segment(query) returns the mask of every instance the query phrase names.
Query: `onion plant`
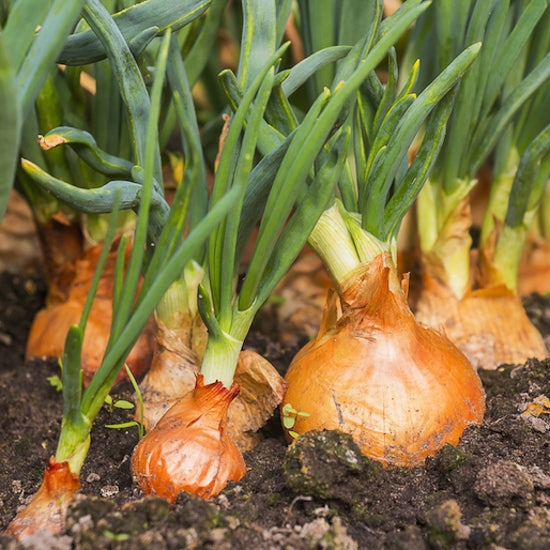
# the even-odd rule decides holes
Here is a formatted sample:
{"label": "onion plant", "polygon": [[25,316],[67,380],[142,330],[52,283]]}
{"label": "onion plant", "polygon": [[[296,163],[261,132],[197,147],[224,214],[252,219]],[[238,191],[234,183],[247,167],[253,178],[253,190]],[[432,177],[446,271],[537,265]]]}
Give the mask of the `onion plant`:
{"label": "onion plant", "polygon": [[[418,317],[434,327],[444,324],[447,332],[478,366],[492,367],[503,361],[522,361],[531,356],[545,356],[547,352],[539,335],[529,322],[515,296],[518,265],[527,230],[548,173],[545,160],[539,165],[548,148],[546,117],[541,115],[541,100],[550,72],[550,56],[547,37],[547,5],[545,1],[532,0],[524,2],[437,2],[423,14],[412,33],[410,43],[411,57],[419,55],[421,62],[421,81],[433,77],[460,49],[482,40],[481,52],[463,79],[449,124],[448,136],[427,183],[418,199],[418,228],[425,284],[418,306]],[[493,182],[481,232],[479,263],[470,265],[471,224],[469,196],[481,167],[493,159]],[[498,318],[511,320],[512,325],[498,327]],[[517,341],[509,338],[509,332],[522,335]],[[472,271],[477,271],[477,281],[471,279]],[[518,322],[524,329],[517,331]]]}
{"label": "onion plant", "polygon": [[[229,480],[239,479],[244,473],[243,463],[227,436],[226,417],[228,405],[235,396],[234,378],[240,351],[255,316],[305,244],[320,215],[333,200],[334,190],[342,178],[352,131],[346,121],[354,110],[359,88],[365,83],[390,48],[423,8],[409,6],[385,24],[383,33],[375,34],[381,13],[375,9],[373,26],[354,46],[317,51],[293,68],[275,72],[286,45],[277,48],[279,40],[277,3],[243,1],[244,27],[239,66],[236,76],[227,70],[219,76],[234,109],[221,146],[210,202],[213,206],[230,190],[238,192],[239,200],[231,213],[210,236],[204,282],[199,285],[198,308],[208,330],[208,338],[195,391],[176,402],[137,446],[132,461],[133,472],[144,491],[159,494],[172,502],[181,489],[206,497],[214,496]],[[334,87],[322,89],[299,121],[288,115],[292,111],[287,96],[292,86],[299,86],[320,68],[339,59],[342,64]],[[259,230],[253,241],[251,257],[240,281],[239,260],[257,222]],[[213,401],[210,408],[205,403],[205,394]],[[241,143],[238,156],[234,152],[236,143]],[[257,151],[264,157],[255,160]]]}
{"label": "onion plant", "polygon": [[[142,165],[145,128],[143,120],[147,112],[148,99],[146,73],[147,67],[153,67],[158,45],[155,37],[169,28],[177,32],[172,49],[181,50],[180,35],[204,13],[210,2],[195,0],[161,4],[154,0],[149,0],[114,13],[112,17],[122,37],[119,41],[111,40],[105,46],[83,19],[62,50],[60,58],[65,64],[64,71],[54,70],[37,103],[35,120],[26,124],[22,155],[28,161],[18,175],[19,187],[33,208],[41,241],[44,245],[49,287],[48,306],[35,317],[27,345],[27,356],[59,356],[63,348],[62,334],[79,318],[105,231],[112,200],[96,200],[102,191],[87,196],[87,190],[100,188],[111,178],[130,178],[134,164]],[[87,326],[84,348],[85,384],[99,365],[107,342],[110,317],[110,291],[114,261],[114,252],[108,260]],[[162,101],[159,144],[156,154],[155,181],[161,182],[161,147],[174,128],[174,103],[165,89]],[[150,363],[153,350],[153,327],[150,323],[127,361],[135,375],[141,375]],[[220,9],[218,1],[214,10],[194,32],[204,52],[211,50],[213,29],[217,29]],[[198,220],[203,217],[206,206],[206,189],[204,167],[199,163],[199,171],[204,183],[196,186],[192,216]],[[156,225],[157,237],[167,211],[162,189],[157,185],[159,207],[155,209],[151,227]],[[130,230],[135,217],[127,214],[119,216],[119,233]],[[193,79],[200,74],[201,60],[190,51],[188,61],[193,67]],[[40,140],[43,151],[36,145],[36,135],[56,127]],[[85,98],[80,81],[87,82],[91,90]],[[51,177],[64,182],[48,186]],[[63,198],[62,186],[72,196]],[[92,63],[85,71],[80,63]],[[61,144],[71,145],[65,148],[55,147]],[[112,3],[111,9],[117,9],[117,3]]]}
{"label": "onion plant", "polygon": [[[251,174],[252,182],[242,182],[243,207],[241,215],[227,221],[228,227],[221,226],[210,239],[208,271],[208,285],[201,289],[201,312],[211,333],[217,334],[221,342],[212,341],[212,354],[216,356],[216,348],[239,348],[254,316],[308,238],[318,219],[312,214],[303,215],[308,223],[298,230],[294,228],[303,209],[315,207],[311,212],[320,214],[330,204],[334,186],[344,180],[351,185],[352,181],[339,173],[345,170],[343,159],[348,155],[348,138],[344,136],[351,133],[349,119],[356,93],[366,79],[373,76],[373,71],[395,41],[422,10],[417,1],[412,3],[377,29],[381,12],[379,3],[374,3],[372,25],[354,47],[330,48],[308,58],[293,68],[275,75],[271,87],[275,89],[262,111],[254,101],[254,108],[247,116],[247,129],[255,123],[254,144],[265,156]],[[326,87],[316,99],[299,124],[286,97],[310,76],[340,57],[342,64],[330,92]],[[236,78],[228,71],[219,76],[234,107],[241,109],[250,92],[247,88],[247,80]],[[260,220],[258,237],[244,279],[237,293],[238,258],[254,224]],[[202,366],[207,381],[222,380],[226,386],[230,385],[234,366],[228,366],[207,357]],[[446,92],[475,55],[473,48],[462,60],[463,65],[450,77],[446,74]],[[319,197],[315,196],[321,176],[334,162],[329,184]],[[234,171],[222,152],[217,174]],[[230,125],[226,143],[236,139]],[[213,193],[213,201],[220,192],[215,182]],[[430,97],[430,110],[439,98]],[[241,62],[258,57],[242,55]],[[269,126],[264,118],[279,122]],[[311,174],[315,158],[317,169]]]}
{"label": "onion plant", "polygon": [[[549,235],[545,230],[544,195],[550,173],[550,158],[547,154],[550,149],[550,117],[545,106],[550,85],[547,83],[540,87],[522,107],[497,144],[495,149],[492,180],[489,199],[482,225],[479,247],[484,261],[480,264],[481,278],[484,285],[503,284],[514,292],[518,289],[518,270],[529,232],[538,216],[539,223],[535,226],[540,235]],[[530,72],[550,50],[550,11],[546,10],[532,33],[527,46],[519,57],[509,78],[504,84],[503,95],[507,95],[522,75]]]}
{"label": "onion plant", "polygon": [[[135,148],[141,164],[133,164],[132,172],[140,182],[116,180],[94,190],[81,190],[54,178],[27,163],[26,169],[43,185],[56,190],[61,198],[70,199],[73,206],[88,204],[95,211],[110,211],[114,213],[108,229],[105,246],[101,255],[80,323],[71,327],[67,335],[63,357],[63,421],[56,454],[50,459],[42,487],[27,508],[14,519],[7,531],[21,537],[41,528],[62,529],[64,513],[72,496],[79,486],[78,476],[90,444],[90,428],[126,358],[155,307],[174,280],[178,278],[214,228],[228,212],[237,198],[237,192],[227,192],[183,238],[181,227],[189,213],[190,200],[196,180],[191,175],[196,173],[198,159],[191,151],[182,185],[178,189],[170,210],[159,193],[159,181],[155,179],[158,168],[158,123],[161,94],[171,40],[171,32],[168,28],[161,43],[150,101],[139,110],[140,121],[133,120],[144,132]],[[138,215],[127,270],[123,270],[127,237],[122,237],[118,248],[113,293],[113,320],[108,344],[101,365],[84,391],[82,386],[81,353],[84,332],[102,269],[115,233],[118,210],[135,206]],[[82,13],[102,41],[108,53],[116,51],[120,58],[109,57],[115,67],[127,49],[126,43],[107,12],[100,3],[90,0]],[[88,153],[97,152],[95,162],[105,161],[120,162],[104,155],[96,148],[89,148]],[[128,92],[132,91],[132,77],[126,76],[123,83]],[[154,224],[162,212],[164,216],[162,226]],[[151,248],[152,236],[161,246]],[[139,288],[140,274],[144,280]],[[137,116],[135,110],[130,116]]]}
{"label": "onion plant", "polygon": [[[341,41],[321,51],[325,60],[346,53],[334,70],[326,71],[334,81],[328,83],[337,96],[359,72],[365,79],[353,93],[357,100],[340,116],[341,130],[350,133],[351,141],[341,144],[344,160],[335,193],[325,199],[325,211],[313,227],[307,241],[321,257],[333,279],[340,297],[341,317],[334,298],[330,301],[318,337],[299,352],[289,369],[283,411],[295,411],[293,421],[282,422],[296,435],[313,428],[337,428],[351,432],[366,453],[388,464],[416,465],[438,449],[447,433],[450,442],[456,442],[467,425],[483,418],[484,402],[480,381],[464,356],[446,338],[418,326],[406,304],[406,294],[397,277],[395,266],[395,240],[401,221],[426,180],[443,142],[446,124],[453,105],[457,82],[479,52],[479,43],[465,50],[417,96],[410,91],[416,79],[417,65],[402,91],[398,92],[395,53],[390,49],[388,82],[383,86],[375,72],[385,40],[395,32],[403,32],[411,20],[428,6],[419,2],[408,2],[392,16],[381,21],[382,5],[373,2],[365,19],[371,23],[351,50],[344,41],[358,31],[353,20],[340,20]],[[313,63],[322,59],[318,52],[289,71],[265,117],[272,125],[260,125],[259,147],[270,157],[302,128],[288,96],[311,75]],[[247,207],[274,190],[266,183],[246,189],[245,210],[254,214],[241,222],[241,235],[260,217],[262,210]],[[415,160],[408,166],[408,149],[427,120],[425,135]],[[226,91],[234,104],[239,104],[244,92],[234,80],[226,79]],[[331,10],[304,1],[304,13],[331,18]],[[308,195],[302,191],[293,196],[296,206]],[[251,263],[240,292],[244,292],[252,267]],[[310,20],[302,16],[301,24],[307,26]],[[268,198],[264,214],[271,213]]]}

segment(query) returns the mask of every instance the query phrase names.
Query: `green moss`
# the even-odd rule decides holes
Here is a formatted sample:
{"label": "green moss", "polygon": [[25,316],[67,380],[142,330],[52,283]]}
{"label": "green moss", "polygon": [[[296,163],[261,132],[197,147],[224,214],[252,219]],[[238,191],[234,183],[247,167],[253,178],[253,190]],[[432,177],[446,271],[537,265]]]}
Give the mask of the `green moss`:
{"label": "green moss", "polygon": [[297,493],[309,495],[324,499],[336,499],[352,504],[359,501],[361,496],[369,485],[368,481],[376,477],[381,468],[379,464],[367,458],[355,443],[350,435],[334,430],[310,431],[299,437],[288,449],[283,465],[284,474],[287,485]]}
{"label": "green moss", "polygon": [[461,450],[459,448],[449,444],[445,444],[438,456],[440,465],[445,471],[449,472],[454,470],[461,466],[467,459],[468,455]]}

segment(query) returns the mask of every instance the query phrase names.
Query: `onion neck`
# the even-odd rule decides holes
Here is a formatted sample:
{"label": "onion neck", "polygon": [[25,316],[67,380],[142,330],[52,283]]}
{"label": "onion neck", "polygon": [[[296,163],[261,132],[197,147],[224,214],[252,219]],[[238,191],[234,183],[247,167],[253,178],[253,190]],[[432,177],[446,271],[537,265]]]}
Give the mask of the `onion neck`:
{"label": "onion neck", "polygon": [[254,319],[254,304],[251,308],[244,310],[234,310],[232,317],[231,328],[229,332],[222,330],[218,324],[217,328],[210,327],[206,348],[201,365],[200,373],[204,376],[204,385],[207,385],[220,380],[227,389],[231,388],[239,357],[244,340],[248,333]]}
{"label": "onion neck", "polygon": [[209,337],[208,340],[200,371],[204,378],[204,384],[207,385],[220,380],[226,388],[230,388],[232,384],[240,352],[244,341],[233,337],[225,332],[221,331],[216,337]]}
{"label": "onion neck", "polygon": [[480,239],[482,246],[487,240],[491,232],[495,226],[495,218],[500,221],[504,221],[507,213],[511,190],[518,167],[520,158],[516,147],[511,147],[507,152],[507,157],[505,166],[501,173],[494,175],[491,184],[488,202],[485,210]]}
{"label": "onion neck", "polygon": [[517,292],[519,267],[530,227],[536,211],[532,210],[527,212],[524,218],[525,222],[515,228],[505,224],[500,229],[494,228],[493,231],[498,231],[495,245],[491,246],[492,239],[485,243],[481,250],[482,256],[485,260],[480,266],[482,286],[488,287],[503,284],[511,291]]}
{"label": "onion neck", "polygon": [[76,476],[78,476],[88,452],[90,444],[90,438],[91,422],[87,421],[83,416],[78,422],[71,422],[64,418],[55,457],[56,461],[60,463],[65,462],[69,464],[70,471]]}
{"label": "onion neck", "polygon": [[352,271],[360,265],[361,261],[348,228],[335,203],[332,207],[322,213],[308,239],[308,243],[321,259],[332,279],[337,286],[341,285]]}
{"label": "onion neck", "polygon": [[457,299],[461,299],[471,287],[470,276],[470,250],[472,242],[469,232],[471,224],[471,216],[468,195],[476,183],[475,179],[457,180],[452,192],[446,193],[441,183],[437,181],[428,181],[424,186],[417,199],[418,229],[424,270],[432,276],[438,279],[454,294]]}
{"label": "onion neck", "polygon": [[373,235],[361,228],[361,219],[360,215],[347,212],[341,203],[337,202],[322,214],[308,239],[308,243],[323,262],[337,288],[349,284],[349,280],[381,254],[388,256],[389,263],[395,264],[396,246],[395,241],[389,242],[383,242]]}
{"label": "onion neck", "polygon": [[189,315],[192,319],[198,314],[197,299],[197,290],[204,277],[204,269],[195,262],[191,260],[185,267],[183,277],[177,280],[170,286],[157,305],[155,311],[156,316],[168,329],[177,329],[183,315]]}

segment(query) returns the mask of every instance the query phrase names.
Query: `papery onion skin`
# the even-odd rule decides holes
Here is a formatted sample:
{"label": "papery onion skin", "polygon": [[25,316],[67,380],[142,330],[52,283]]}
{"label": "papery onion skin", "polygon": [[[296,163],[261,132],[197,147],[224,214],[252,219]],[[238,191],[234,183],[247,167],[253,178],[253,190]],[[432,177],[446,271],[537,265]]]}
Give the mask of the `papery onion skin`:
{"label": "papery onion skin", "polygon": [[[255,447],[261,439],[260,429],[272,415],[282,400],[287,385],[275,368],[264,358],[251,350],[244,350],[240,353],[233,381],[239,386],[240,391],[229,407],[226,428],[232,440],[241,452],[245,452]],[[151,431],[169,408],[179,399],[194,389],[199,368],[199,362],[196,354],[177,337],[177,332],[163,329],[160,323],[161,330],[157,334],[157,346],[151,367],[140,384],[140,390],[144,407],[143,422],[146,431]],[[138,401],[136,403],[136,422],[141,420]]]}
{"label": "papery onion skin", "polygon": [[45,470],[43,483],[31,501],[10,523],[5,533],[19,539],[42,530],[48,530],[54,533],[59,533],[64,529],[66,514],[69,504],[80,487],[79,477],[72,473],[67,462],[58,463],[51,457]]}
{"label": "papery onion skin", "polygon": [[194,320],[190,314],[181,314],[178,318],[177,328],[173,329],[168,328],[161,320],[157,318],[156,344],[154,353],[150,367],[140,383],[140,391],[144,409],[143,419],[141,419],[138,405],[136,409],[136,420],[142,420],[146,431],[150,431],[176,401],[194,389],[196,382],[196,376],[200,369],[201,356],[196,352],[195,341],[206,340],[207,334],[206,328],[198,316]]}
{"label": "papery onion skin", "polygon": [[475,368],[496,369],[500,364],[521,363],[532,357],[543,359],[549,355],[541,335],[529,319],[517,294],[502,285],[491,286],[470,291],[458,301],[439,280],[426,273],[423,276],[423,287],[416,308],[416,316],[418,320],[432,327],[441,327],[449,338],[468,358]]}
{"label": "papery onion skin", "polygon": [[184,491],[205,499],[215,497],[226,485],[228,481],[238,481],[247,473],[244,459],[226,431],[227,409],[240,390],[235,384],[230,390],[226,389],[220,381],[204,386],[202,375],[198,374],[195,390],[177,401],[166,413],[152,430],[136,446],[132,459],[132,475],[145,494],[154,494],[173,503],[179,492]]}
{"label": "papery onion skin", "polygon": [[[87,250],[75,264],[76,275],[72,281],[65,302],[54,301],[50,303],[36,315],[30,330],[26,350],[26,358],[39,357],[62,357],[66,334],[72,324],[79,324],[85,302],[94,274],[95,267],[102,249],[101,245]],[[101,277],[96,295],[89,316],[84,335],[82,354],[83,382],[86,387],[101,363],[107,345],[112,318],[112,294],[116,256],[116,249],[110,252]],[[151,317],[146,325],[126,361],[134,376],[141,377],[151,364],[155,340],[155,328],[154,321]],[[127,377],[124,368],[117,378],[116,382]],[[130,250],[129,245],[126,251],[127,256]]]}
{"label": "papery onion skin", "polygon": [[482,421],[485,408],[484,393],[480,380],[464,355],[444,336],[417,323],[407,304],[405,293],[389,290],[389,278],[395,276],[385,264],[381,254],[371,264],[366,272],[354,275],[354,281],[341,294],[343,314],[334,325],[311,342],[296,356],[285,377],[288,386],[283,403],[310,416],[297,415],[291,430],[299,434],[315,429],[337,429],[349,433],[367,456],[389,466],[413,467],[422,465],[427,457],[432,456],[447,443],[456,445],[467,426]]}

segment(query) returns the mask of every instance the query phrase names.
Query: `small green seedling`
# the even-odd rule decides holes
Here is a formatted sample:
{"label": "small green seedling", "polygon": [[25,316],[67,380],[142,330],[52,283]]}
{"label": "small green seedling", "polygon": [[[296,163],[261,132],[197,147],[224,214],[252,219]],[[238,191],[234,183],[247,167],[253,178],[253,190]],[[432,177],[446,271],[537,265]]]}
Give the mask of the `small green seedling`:
{"label": "small green seedling", "polygon": [[[138,426],[139,439],[141,440],[144,435],[144,427],[143,423],[144,411],[143,399],[136,380],[128,366],[125,363],[125,368],[128,376],[137,395],[140,408],[140,422],[133,421],[117,424],[106,425],[107,428],[118,429],[122,429],[134,426]],[[112,398],[108,394],[105,399],[105,401],[109,406],[128,410],[134,408],[134,404],[125,400],[118,400],[113,403]]]}
{"label": "small green seedling", "polygon": [[53,386],[59,393],[61,391],[63,387],[62,380],[63,366],[61,357],[58,358],[58,363],[60,370],[60,375],[54,375],[46,378],[46,379],[52,387]]}
{"label": "small green seedling", "polygon": [[59,393],[62,389],[62,383],[61,379],[59,375],[54,375],[46,378],[50,385],[53,386]]}
{"label": "small green seedling", "polygon": [[128,540],[130,537],[130,535],[125,533],[116,534],[108,530],[104,530],[103,535],[111,541],[120,542]]}
{"label": "small green seedling", "polygon": [[292,406],[289,402],[283,406],[282,410],[283,420],[282,418],[284,428],[286,429],[291,437],[295,439],[297,438],[299,434],[292,430],[296,422],[297,416],[308,417],[311,415],[309,413],[298,411],[292,407]]}

